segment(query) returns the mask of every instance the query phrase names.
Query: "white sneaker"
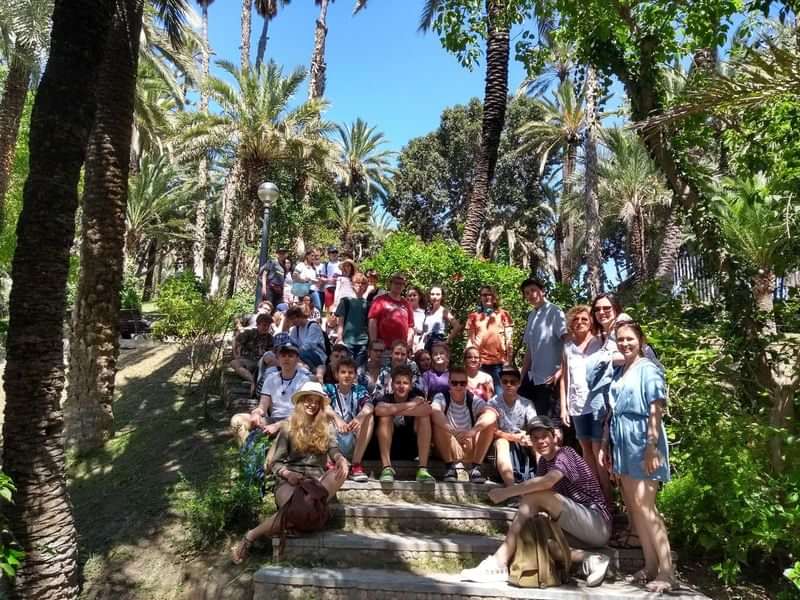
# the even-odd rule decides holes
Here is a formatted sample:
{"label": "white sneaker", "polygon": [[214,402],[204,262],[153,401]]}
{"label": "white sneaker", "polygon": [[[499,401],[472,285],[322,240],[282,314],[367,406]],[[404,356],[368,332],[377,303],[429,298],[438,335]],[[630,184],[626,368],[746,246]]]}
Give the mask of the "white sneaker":
{"label": "white sneaker", "polygon": [[508,578],[508,570],[506,566],[498,564],[493,556],[487,556],[477,567],[469,569],[462,570],[460,576],[460,580],[482,583],[506,583]]}
{"label": "white sneaker", "polygon": [[610,561],[609,557],[601,554],[593,554],[585,558],[582,564],[582,570],[583,574],[586,578],[585,582],[587,587],[594,587],[600,585],[603,581],[607,572]]}

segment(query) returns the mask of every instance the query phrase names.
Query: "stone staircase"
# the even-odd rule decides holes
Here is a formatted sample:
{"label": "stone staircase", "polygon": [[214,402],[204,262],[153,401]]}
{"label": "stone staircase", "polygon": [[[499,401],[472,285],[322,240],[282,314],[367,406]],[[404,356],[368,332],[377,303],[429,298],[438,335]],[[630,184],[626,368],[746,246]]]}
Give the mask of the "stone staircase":
{"label": "stone staircase", "polygon": [[[287,538],[282,549],[278,539],[273,540],[273,563],[256,571],[254,578],[254,600],[310,599],[333,600],[412,599],[416,600],[510,598],[604,598],[637,599],[649,596],[643,589],[616,581],[621,573],[633,572],[643,565],[641,551],[610,548],[598,549],[611,558],[608,581],[598,588],[585,588],[581,583],[542,590],[460,582],[457,575],[462,568],[474,566],[498,547],[515,514],[515,509],[490,505],[486,496],[495,483],[479,484],[464,482],[425,484],[399,479],[391,485],[372,480],[365,483],[345,482],[331,507],[332,517],[327,530],[312,535]],[[408,461],[395,464],[399,476],[410,478],[416,466]],[[705,600],[702,595],[687,587],[670,596]],[[430,470],[440,479],[444,467],[441,463],[433,462]],[[380,465],[367,462],[364,467],[375,475]]]}

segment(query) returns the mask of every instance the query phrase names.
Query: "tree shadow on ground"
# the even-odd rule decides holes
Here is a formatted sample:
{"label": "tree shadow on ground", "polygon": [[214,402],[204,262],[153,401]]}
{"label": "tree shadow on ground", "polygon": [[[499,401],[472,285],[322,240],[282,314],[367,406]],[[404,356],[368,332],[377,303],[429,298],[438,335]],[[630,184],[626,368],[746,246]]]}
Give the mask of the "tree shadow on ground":
{"label": "tree shadow on ground", "polygon": [[[69,485],[79,537],[80,561],[86,584],[84,598],[154,597],[145,592],[152,577],[177,578],[175,585],[180,587],[179,549],[175,544],[180,538],[180,520],[175,510],[174,487],[184,477],[191,485],[202,485],[213,469],[217,451],[231,442],[226,433],[224,413],[218,405],[212,405],[214,418],[204,421],[202,400],[191,393],[187,398],[188,362],[187,355],[175,346],[145,349],[125,357],[126,369],[119,374],[118,394],[114,406],[117,434],[100,450],[73,460],[69,467]],[[141,564],[140,556],[165,557],[165,564]]]}

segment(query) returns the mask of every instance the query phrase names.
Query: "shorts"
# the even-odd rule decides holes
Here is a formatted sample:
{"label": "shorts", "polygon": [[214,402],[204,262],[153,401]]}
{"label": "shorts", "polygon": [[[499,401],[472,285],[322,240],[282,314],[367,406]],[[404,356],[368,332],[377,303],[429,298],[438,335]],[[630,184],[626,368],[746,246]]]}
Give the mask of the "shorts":
{"label": "shorts", "polygon": [[581,441],[590,440],[593,442],[600,442],[602,439],[604,424],[606,415],[605,411],[595,416],[595,413],[587,413],[582,415],[572,416],[570,418],[574,426],[577,439]]}
{"label": "shorts", "polygon": [[337,431],[336,434],[338,447],[341,452],[348,460],[352,460],[356,444],[357,437],[354,432],[348,432],[342,433]]}
{"label": "shorts", "polygon": [[579,542],[575,547],[594,548],[602,547],[607,544],[611,534],[611,524],[603,515],[601,511],[576,502],[571,499],[560,494],[556,494],[562,503],[562,511],[557,522],[564,532],[568,533]]}
{"label": "shorts", "polygon": [[[521,446],[520,444],[509,442],[509,447],[510,459],[515,483],[520,483],[529,479],[535,475],[535,465],[530,448]],[[496,463],[497,457],[495,457],[495,467]]]}
{"label": "shorts", "polygon": [[415,460],[418,456],[417,436],[414,427],[414,416],[405,416],[403,419],[403,424],[399,425],[395,421],[390,452],[390,458],[393,460]]}

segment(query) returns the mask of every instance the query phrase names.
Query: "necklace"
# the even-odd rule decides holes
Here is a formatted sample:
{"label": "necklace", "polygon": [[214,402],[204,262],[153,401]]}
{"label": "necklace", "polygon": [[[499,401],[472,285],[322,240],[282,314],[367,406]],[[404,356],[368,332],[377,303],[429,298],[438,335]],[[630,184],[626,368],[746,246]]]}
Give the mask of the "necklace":
{"label": "necklace", "polygon": [[292,384],[297,375],[298,371],[299,370],[295,370],[295,371],[291,378],[287,380],[283,377],[283,373],[280,371],[281,385],[280,392],[281,400],[284,400],[285,393]]}

